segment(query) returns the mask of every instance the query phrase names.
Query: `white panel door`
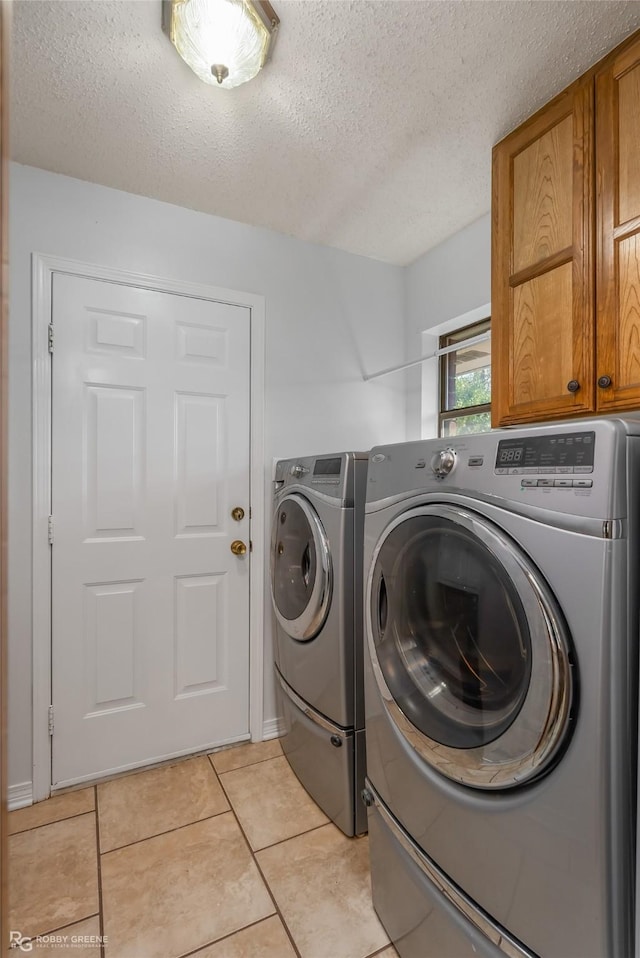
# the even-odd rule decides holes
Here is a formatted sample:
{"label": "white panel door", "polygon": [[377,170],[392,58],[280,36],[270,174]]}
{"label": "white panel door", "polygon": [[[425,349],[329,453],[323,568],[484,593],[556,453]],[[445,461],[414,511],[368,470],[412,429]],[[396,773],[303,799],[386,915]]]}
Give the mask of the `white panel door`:
{"label": "white panel door", "polygon": [[[52,783],[60,785],[246,737],[249,729],[249,553],[239,558],[229,550],[233,539],[249,543],[249,388],[250,312],[247,308],[63,274],[54,274],[52,315],[55,343],[52,361],[52,698],[54,709]],[[245,517],[236,522],[230,514],[235,505],[244,509]]]}

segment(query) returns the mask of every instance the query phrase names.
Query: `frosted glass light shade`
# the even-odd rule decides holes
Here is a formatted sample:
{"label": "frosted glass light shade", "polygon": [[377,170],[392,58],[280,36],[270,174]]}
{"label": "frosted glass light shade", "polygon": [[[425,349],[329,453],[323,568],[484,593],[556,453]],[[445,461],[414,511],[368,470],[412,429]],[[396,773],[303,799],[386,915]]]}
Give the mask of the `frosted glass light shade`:
{"label": "frosted glass light shade", "polygon": [[237,86],[255,77],[266,60],[272,32],[277,23],[266,25],[251,0],[172,0],[170,37],[180,55],[199,78],[207,83],[228,88]]}

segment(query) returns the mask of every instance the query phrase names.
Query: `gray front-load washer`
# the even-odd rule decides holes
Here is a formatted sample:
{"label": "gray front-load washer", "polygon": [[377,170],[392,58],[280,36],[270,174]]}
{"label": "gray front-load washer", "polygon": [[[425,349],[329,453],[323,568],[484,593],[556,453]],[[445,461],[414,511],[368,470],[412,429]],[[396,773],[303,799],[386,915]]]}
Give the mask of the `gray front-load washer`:
{"label": "gray front-load washer", "polygon": [[370,455],[365,526],[365,681],[369,822],[374,904],[401,958],[461,958],[471,955],[554,958],[629,958],[633,955],[637,742],[638,565],[640,486],[640,422],[599,419],[374,448]]}
{"label": "gray front-load washer", "polygon": [[363,681],[362,544],[367,453],[345,452],[279,461],[276,466],[271,546],[271,589],[275,620],[274,652],[277,682],[286,727],[281,746],[292,768],[313,799],[348,836],[363,833],[367,828],[367,814],[360,797],[364,785],[365,755]]}

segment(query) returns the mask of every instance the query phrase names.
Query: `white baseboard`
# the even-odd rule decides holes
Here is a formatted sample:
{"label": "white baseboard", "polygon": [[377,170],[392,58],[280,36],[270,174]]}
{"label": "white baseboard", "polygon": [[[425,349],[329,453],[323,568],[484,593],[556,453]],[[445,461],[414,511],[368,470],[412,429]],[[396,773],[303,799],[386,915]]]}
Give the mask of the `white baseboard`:
{"label": "white baseboard", "polygon": [[263,721],[263,740],[267,740],[279,737],[283,735],[285,730],[282,716]]}
{"label": "white baseboard", "polygon": [[28,781],[8,787],[7,798],[7,805],[9,812],[33,804],[33,795],[32,782]]}

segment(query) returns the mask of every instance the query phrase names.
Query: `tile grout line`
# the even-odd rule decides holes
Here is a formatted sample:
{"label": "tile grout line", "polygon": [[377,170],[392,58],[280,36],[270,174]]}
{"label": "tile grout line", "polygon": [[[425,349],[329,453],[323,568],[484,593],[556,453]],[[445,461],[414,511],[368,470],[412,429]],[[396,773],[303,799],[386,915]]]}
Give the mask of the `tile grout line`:
{"label": "tile grout line", "polygon": [[206,948],[219,944],[250,928],[254,928],[277,916],[272,914],[251,923],[214,940],[198,946],[195,950],[182,954],[177,958],[192,958],[200,953]]}
{"label": "tile grout line", "polygon": [[[212,756],[222,753],[208,753],[208,757],[215,773],[219,776],[251,767],[258,764],[262,764],[282,757],[286,757],[282,751],[279,755],[272,756],[269,758],[261,759],[220,772],[215,767]],[[249,743],[252,744],[261,744],[259,743]]]}
{"label": "tile grout line", "polygon": [[324,828],[328,825],[335,825],[330,819],[318,825],[310,828],[267,845],[255,850],[255,854],[257,854],[276,847],[287,842],[311,833],[322,828]]}
{"label": "tile grout line", "polygon": [[227,808],[215,814],[191,821],[186,822],[163,831],[157,832],[139,839],[108,849],[101,853],[103,857],[144,842],[149,841],[161,836],[167,835],[185,828],[216,818],[229,812],[231,808]]}
{"label": "tile grout line", "polygon": [[252,859],[265,886],[278,916],[292,945],[296,958],[302,958],[301,954],[296,944],[292,934],[275,898],[275,897],[258,861],[246,834],[223,783],[218,775],[220,784],[229,803],[236,822],[248,848]]}
{"label": "tile grout line", "polygon": [[77,919],[71,922],[66,922],[64,925],[34,934],[23,940],[27,941],[35,941],[39,938],[55,934],[73,926],[97,917],[99,918],[99,913],[96,913]]}
{"label": "tile grout line", "polygon": [[[231,803],[227,794],[219,778],[220,774],[228,774],[226,773],[218,773],[211,760],[209,766],[221,787],[223,791],[229,807],[214,814],[180,824],[170,828],[146,836],[113,848],[106,849],[104,852],[100,851],[99,853],[104,856],[123,849],[157,837],[162,835],[166,835],[185,827],[215,818],[232,810]],[[240,766],[239,769],[233,769],[228,771],[234,771],[249,767],[269,761],[273,760],[274,756],[270,759],[264,759],[246,766]],[[73,818],[80,817],[84,814],[88,814],[90,812],[85,812],[74,815],[64,819],[60,819],[59,821],[67,820]],[[97,783],[91,786],[95,791],[97,797],[97,789],[101,783]],[[44,827],[44,825],[39,826],[34,826],[30,829],[25,829],[24,831],[30,831],[40,827]],[[96,796],[94,809],[89,811],[95,811],[97,816],[97,798]],[[206,753],[201,757],[209,758],[213,753]],[[124,778],[128,775],[126,772],[118,778]],[[140,772],[134,771],[128,774],[134,775]],[[276,759],[282,756],[275,756]],[[44,824],[54,824],[54,822]],[[18,832],[17,834],[22,834],[22,832]],[[288,840],[284,839],[280,841]]]}
{"label": "tile grout line", "polygon": [[384,953],[384,951],[391,947],[395,948],[393,943],[390,939],[388,943],[381,948],[365,957],[366,958],[376,958]]}
{"label": "tile grout line", "polygon": [[94,798],[96,821],[96,841],[97,863],[98,895],[99,919],[99,933],[101,937],[100,950],[100,954],[101,958],[105,958],[104,935],[104,919],[103,904],[102,883],[101,860],[100,830],[99,815],[98,786],[94,784]]}
{"label": "tile grout line", "polygon": [[79,812],[36,825],[10,833],[10,837],[21,835],[42,828],[65,821],[69,821],[87,814],[90,814],[96,811],[95,805],[93,809],[88,809],[83,812]]}

